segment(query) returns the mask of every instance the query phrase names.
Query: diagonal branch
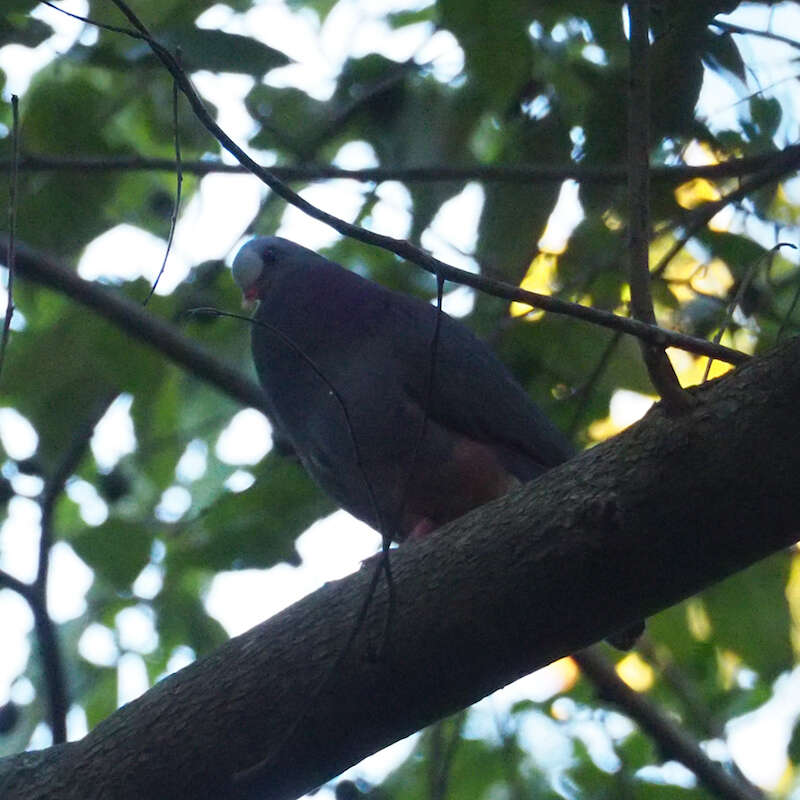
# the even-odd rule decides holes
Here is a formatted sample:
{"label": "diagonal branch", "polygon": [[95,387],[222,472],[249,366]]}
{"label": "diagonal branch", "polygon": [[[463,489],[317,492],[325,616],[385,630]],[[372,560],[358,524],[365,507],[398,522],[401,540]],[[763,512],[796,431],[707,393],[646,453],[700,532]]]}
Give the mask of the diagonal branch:
{"label": "diagonal branch", "polygon": [[[171,325],[144,311],[126,298],[99,285],[82,279],[73,272],[45,254],[20,244],[17,249],[17,262],[21,276],[61,292],[104,316],[134,337],[156,348],[173,361],[249,406],[264,410],[263,393],[254,383],[243,379],[240,373],[227,367],[181,334]],[[749,358],[747,354],[709,341],[644,323],[606,311],[525,290],[507,283],[464,272],[467,284],[504,299],[517,301],[628,334],[663,347],[671,346],[733,364],[743,363]],[[8,257],[7,239],[0,235],[0,263]]]}
{"label": "diagonal branch", "polygon": [[[39,283],[63,294],[101,315],[134,338],[154,348],[188,372],[205,381],[247,406],[253,407],[268,413],[263,392],[256,384],[206,351],[203,347],[182,334],[179,329],[147,311],[126,297],[99,284],[81,279],[77,274],[47,256],[20,243],[17,249],[17,264],[20,277]],[[0,262],[7,257],[7,241],[0,235]]]}
{"label": "diagonal branch", "polygon": [[684,246],[712,220],[714,216],[727,206],[736,202],[779,179],[785,175],[800,168],[800,151],[794,145],[777,154],[762,168],[745,180],[736,188],[718,199],[701,206],[689,213],[681,234],[652,270],[653,277],[661,275],[675,256],[682,250]]}
{"label": "diagonal branch", "polygon": [[728,800],[763,800],[763,793],[743,777],[730,774],[719,764],[708,757],[693,738],[673,720],[669,718],[643,696],[630,688],[619,678],[613,668],[597,649],[589,648],[572,655],[582,672],[590,679],[601,700],[611,702],[639,724],[641,728],[657,742],[664,758],[675,759],[694,772],[701,784],[716,796]]}

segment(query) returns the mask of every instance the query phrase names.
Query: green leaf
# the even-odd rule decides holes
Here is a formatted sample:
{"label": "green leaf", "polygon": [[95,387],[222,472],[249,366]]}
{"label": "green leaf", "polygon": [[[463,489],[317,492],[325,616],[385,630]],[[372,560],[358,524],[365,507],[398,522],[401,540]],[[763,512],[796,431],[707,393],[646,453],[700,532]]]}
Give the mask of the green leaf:
{"label": "green leaf", "polygon": [[[49,38],[53,33],[52,28],[41,20],[29,16],[20,12],[15,13],[5,13],[0,18],[0,47],[9,44],[17,44],[32,48]],[[35,4],[26,3],[22,4],[34,6]]]}
{"label": "green leaf", "polygon": [[70,539],[70,543],[78,554],[96,573],[99,577],[108,581],[117,591],[130,591],[131,585],[149,560],[153,537],[152,527],[144,523],[111,518],[98,527],[86,527]]}
{"label": "green leaf", "polygon": [[766,681],[771,681],[780,673],[792,667],[794,662],[790,636],[791,620],[785,593],[791,561],[781,552],[756,564],[705,591],[703,597],[713,630],[713,641],[718,646],[732,651],[741,657],[745,665],[753,669]]}
{"label": "green leaf", "polygon": [[480,0],[440,0],[438,7],[442,26],[453,32],[464,50],[469,78],[487,106],[504,110],[516,97],[529,78],[532,66],[532,48],[527,30],[534,16],[529,3],[522,0],[506,0],[500,3],[487,3]]}
{"label": "green leaf", "polygon": [[[24,131],[24,148],[29,151],[68,156],[92,155],[97,156],[111,155],[115,150],[105,136],[108,113],[108,99],[103,90],[101,76],[96,73],[75,70],[62,64],[60,69],[48,68],[39,73],[20,104],[21,126]],[[27,243],[57,254],[68,256],[76,254],[87,241],[102,232],[106,226],[101,210],[106,199],[111,195],[116,178],[112,173],[74,171],[20,176],[17,214],[19,238]],[[8,177],[5,170],[0,178],[0,192],[8,197]]]}
{"label": "green leaf", "polygon": [[317,143],[331,119],[331,111],[328,104],[315,100],[302,91],[291,87],[280,89],[260,84],[252,88],[245,99],[245,105],[255,120],[261,123],[261,130],[250,139],[251,146],[261,149],[286,148],[288,144],[296,153],[313,153]]}
{"label": "green leaf", "polygon": [[174,546],[179,548],[186,563],[214,570],[270,567],[281,561],[298,564],[298,557],[294,549],[294,540],[315,521],[334,510],[334,506],[310,480],[301,466],[285,458],[271,454],[255,469],[256,481],[249,489],[238,493],[226,492],[215,502],[201,512],[196,520],[180,525],[181,534]]}
{"label": "green leaf", "polygon": [[756,94],[750,100],[750,110],[752,122],[758,134],[758,140],[765,144],[772,141],[782,121],[783,111],[780,102],[775,98],[766,98]]}
{"label": "green leaf", "polygon": [[163,30],[159,32],[159,41],[174,52],[180,51],[180,60],[183,68],[190,72],[205,69],[214,72],[225,72],[244,73],[259,78],[272,69],[285,66],[291,62],[290,58],[283,53],[253,38],[211,29],[203,29],[187,26],[171,30]]}
{"label": "green leaf", "polygon": [[168,652],[180,645],[188,645],[201,655],[207,653],[224,642],[228,637],[221,625],[206,612],[202,597],[208,588],[209,580],[206,573],[177,564],[171,559],[167,561],[167,576],[162,590],[152,602],[153,607],[157,615],[161,649]]}

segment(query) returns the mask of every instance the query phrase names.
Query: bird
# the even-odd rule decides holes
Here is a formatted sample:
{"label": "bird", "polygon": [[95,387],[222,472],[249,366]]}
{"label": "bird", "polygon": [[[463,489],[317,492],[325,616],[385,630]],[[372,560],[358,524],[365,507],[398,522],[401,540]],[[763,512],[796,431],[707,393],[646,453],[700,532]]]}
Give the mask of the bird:
{"label": "bird", "polygon": [[244,244],[233,260],[232,274],[247,300],[259,302],[252,329],[252,356],[272,420],[289,442],[310,475],[336,503],[395,542],[423,536],[570,458],[574,452],[564,436],[536,405],[495,354],[464,325],[424,300],[389,290],[285,238],[257,237]]}
{"label": "bird", "polygon": [[[573,457],[574,448],[488,346],[459,321],[421,299],[387,289],[298,244],[279,236],[255,237],[238,249],[231,272],[246,301],[259,302],[251,330],[253,359],[273,425],[289,443],[312,478],[338,505],[376,529],[385,539],[399,543],[420,538]],[[642,622],[607,638],[615,646],[628,650],[643,629]]]}

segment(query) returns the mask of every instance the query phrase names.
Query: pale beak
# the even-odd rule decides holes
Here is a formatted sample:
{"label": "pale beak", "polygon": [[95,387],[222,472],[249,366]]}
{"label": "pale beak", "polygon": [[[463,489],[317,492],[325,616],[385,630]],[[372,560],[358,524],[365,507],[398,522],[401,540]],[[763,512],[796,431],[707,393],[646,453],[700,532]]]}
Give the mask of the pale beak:
{"label": "pale beak", "polygon": [[258,304],[258,285],[254,284],[247,289],[243,294],[242,305],[242,309],[249,313],[254,312]]}

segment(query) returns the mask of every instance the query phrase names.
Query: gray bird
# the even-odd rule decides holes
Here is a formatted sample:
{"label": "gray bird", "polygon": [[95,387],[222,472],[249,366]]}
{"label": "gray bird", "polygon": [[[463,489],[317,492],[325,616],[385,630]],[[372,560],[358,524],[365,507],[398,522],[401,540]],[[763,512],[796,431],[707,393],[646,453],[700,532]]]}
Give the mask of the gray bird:
{"label": "gray bird", "polygon": [[260,301],[252,331],[253,358],[276,425],[291,443],[311,476],[339,505],[396,541],[423,535],[571,457],[572,448],[493,353],[462,324],[441,313],[432,386],[430,385],[431,351],[438,310],[416,298],[390,291],[284,238],[264,237],[251,240],[240,249],[233,263],[233,277],[248,299]]}

